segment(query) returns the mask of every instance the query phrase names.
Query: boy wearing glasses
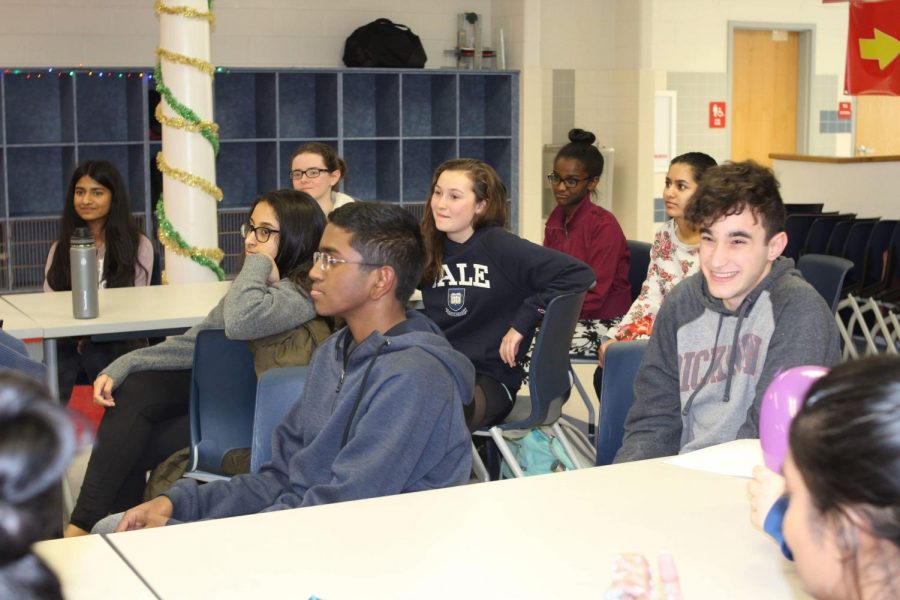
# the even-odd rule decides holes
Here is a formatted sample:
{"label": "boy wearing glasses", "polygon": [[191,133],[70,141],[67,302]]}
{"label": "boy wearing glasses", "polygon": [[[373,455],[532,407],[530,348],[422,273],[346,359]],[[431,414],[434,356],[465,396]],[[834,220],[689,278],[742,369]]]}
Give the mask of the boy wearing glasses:
{"label": "boy wearing glasses", "polygon": [[[163,495],[126,512],[115,530],[119,531],[163,525],[170,520],[181,522],[226,517],[388,495],[466,483],[471,470],[471,441],[463,418],[463,403],[472,400],[474,369],[469,360],[452,348],[431,320],[404,308],[421,275],[425,253],[417,222],[406,210],[392,205],[358,202],[343,206],[331,214],[310,273],[313,299],[318,315],[342,317],[348,325],[330,337],[314,354],[304,391],[276,429],[273,438],[272,459],[259,472],[199,486],[193,480],[181,480]],[[106,530],[118,514],[98,525],[94,532]]]}

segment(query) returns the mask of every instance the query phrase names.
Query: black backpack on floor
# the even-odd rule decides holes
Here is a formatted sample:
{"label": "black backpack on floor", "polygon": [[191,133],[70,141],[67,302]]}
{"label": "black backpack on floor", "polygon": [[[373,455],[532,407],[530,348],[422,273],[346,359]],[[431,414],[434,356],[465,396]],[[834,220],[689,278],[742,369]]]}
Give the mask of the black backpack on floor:
{"label": "black backpack on floor", "polygon": [[419,37],[404,25],[395,23],[385,18],[380,18],[356,29],[346,40],[343,58],[344,64],[349,67],[416,68],[423,68],[428,59]]}

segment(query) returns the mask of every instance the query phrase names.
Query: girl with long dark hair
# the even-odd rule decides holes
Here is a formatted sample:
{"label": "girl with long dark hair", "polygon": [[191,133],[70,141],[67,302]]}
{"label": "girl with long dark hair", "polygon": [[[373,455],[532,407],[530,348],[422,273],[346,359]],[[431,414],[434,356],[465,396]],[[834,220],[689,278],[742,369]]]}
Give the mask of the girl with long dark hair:
{"label": "girl with long dark hair", "polygon": [[[76,228],[85,227],[89,229],[97,245],[98,266],[100,287],[127,287],[148,285],[153,265],[153,248],[148,238],[141,233],[132,216],[127,187],[118,169],[110,162],[103,160],[88,160],[79,165],[71,176],[60,221],[58,238],[51,246],[45,266],[44,291],[67,291],[72,289],[69,254],[70,241]],[[92,382],[102,367],[123,354],[146,344],[145,339],[110,342],[94,342],[87,338],[62,338],[58,344],[59,393],[63,402],[68,401],[73,386],[80,375]]]}

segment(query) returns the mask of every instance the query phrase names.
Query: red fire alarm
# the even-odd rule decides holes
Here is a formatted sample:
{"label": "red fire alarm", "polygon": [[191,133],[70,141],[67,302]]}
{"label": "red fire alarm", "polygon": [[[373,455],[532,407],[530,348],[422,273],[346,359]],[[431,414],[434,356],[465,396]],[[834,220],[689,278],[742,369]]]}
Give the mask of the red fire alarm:
{"label": "red fire alarm", "polygon": [[726,124],[726,102],[722,101],[713,101],[709,103],[709,128],[725,128]]}
{"label": "red fire alarm", "polygon": [[848,101],[844,102],[838,102],[838,119],[851,119],[852,113],[851,102]]}

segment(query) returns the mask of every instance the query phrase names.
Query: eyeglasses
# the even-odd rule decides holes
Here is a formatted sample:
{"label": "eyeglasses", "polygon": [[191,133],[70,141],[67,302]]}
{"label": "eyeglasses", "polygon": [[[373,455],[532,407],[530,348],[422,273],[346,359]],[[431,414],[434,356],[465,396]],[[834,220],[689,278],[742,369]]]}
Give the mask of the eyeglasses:
{"label": "eyeglasses", "polygon": [[265,243],[270,239],[271,235],[279,233],[279,231],[266,226],[254,227],[248,223],[243,223],[240,228],[240,233],[243,238],[247,237],[252,230],[258,243]]}
{"label": "eyeglasses", "polygon": [[593,177],[589,176],[584,178],[569,177],[563,178],[555,172],[547,174],[547,177],[552,186],[556,186],[562,181],[567,188],[573,188],[579,185],[579,183],[592,179]]}
{"label": "eyeglasses", "polygon": [[350,264],[375,267],[381,266],[380,264],[361,262],[355,262],[344,259],[334,257],[324,252],[313,252],[313,264],[318,263],[323,271],[328,271],[332,266],[340,264]]}
{"label": "eyeglasses", "polygon": [[300,180],[305,175],[309,179],[313,179],[318,178],[322,174],[331,172],[326,168],[308,168],[310,169],[302,170],[298,169],[289,171],[289,175],[292,180]]}

